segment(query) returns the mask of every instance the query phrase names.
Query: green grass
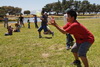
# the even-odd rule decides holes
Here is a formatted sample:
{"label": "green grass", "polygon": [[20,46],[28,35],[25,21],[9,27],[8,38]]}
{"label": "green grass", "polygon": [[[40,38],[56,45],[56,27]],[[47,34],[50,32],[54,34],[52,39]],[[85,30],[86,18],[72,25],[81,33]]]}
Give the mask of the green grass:
{"label": "green grass", "polygon": [[[31,23],[31,29],[29,29],[27,28],[27,24],[25,24],[25,28],[21,28],[21,32],[16,33],[14,32],[12,36],[4,36],[4,32],[5,34],[7,31],[7,29],[3,27],[3,23],[0,23],[0,67],[77,67],[69,64],[74,60],[74,58],[71,52],[66,50],[66,46],[65,44],[66,42],[65,35],[59,32],[55,27],[51,26],[49,26],[51,30],[55,32],[55,34],[53,38],[52,35],[45,35],[42,33],[43,38],[38,38],[38,33],[36,28],[35,28],[33,23]],[[90,67],[100,67],[100,46],[99,48],[100,40],[100,23],[100,19],[80,19],[82,20],[77,20],[81,23],[93,33],[95,37],[95,42],[90,49],[87,55],[89,60],[89,63]],[[63,26],[64,22],[61,20],[57,20],[57,23],[61,26]],[[14,24],[11,25],[14,27]],[[37,24],[40,25],[40,23]],[[50,38],[52,39],[49,39]],[[83,64],[82,65],[83,67]]]}

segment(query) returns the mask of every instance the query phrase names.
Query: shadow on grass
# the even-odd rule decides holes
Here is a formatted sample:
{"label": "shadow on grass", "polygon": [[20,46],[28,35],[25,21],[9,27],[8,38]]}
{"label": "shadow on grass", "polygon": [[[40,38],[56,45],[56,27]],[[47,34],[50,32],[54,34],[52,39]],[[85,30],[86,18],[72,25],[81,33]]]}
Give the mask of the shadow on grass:
{"label": "shadow on grass", "polygon": [[42,37],[40,38],[52,39],[52,37]]}
{"label": "shadow on grass", "polygon": [[52,39],[52,37],[43,37],[47,39]]}
{"label": "shadow on grass", "polygon": [[81,63],[80,65],[75,65],[78,67],[82,67]]}

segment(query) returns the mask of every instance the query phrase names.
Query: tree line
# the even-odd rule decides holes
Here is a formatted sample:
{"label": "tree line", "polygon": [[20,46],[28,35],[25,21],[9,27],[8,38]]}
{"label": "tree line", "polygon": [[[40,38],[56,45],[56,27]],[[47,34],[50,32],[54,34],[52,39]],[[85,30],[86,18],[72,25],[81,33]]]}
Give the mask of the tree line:
{"label": "tree line", "polygon": [[3,16],[7,14],[10,15],[16,15],[21,13],[22,9],[22,8],[10,6],[3,6],[1,7],[0,8],[0,16]]}
{"label": "tree line", "polygon": [[100,5],[93,3],[95,4],[90,4],[90,2],[88,1],[84,1],[80,2],[82,1],[78,1],[74,0],[76,1],[72,0],[66,1],[67,0],[62,0],[62,2],[61,2],[58,0],[58,2],[51,3],[47,4],[43,7],[43,11],[44,10],[49,13],[54,11],[54,13],[55,11],[58,16],[58,13],[63,13],[68,9],[74,9],[77,13],[78,11],[78,14],[82,13],[84,15],[86,13],[93,14],[91,13],[98,14],[96,13],[100,12]]}
{"label": "tree line", "polygon": [[[83,14],[84,15],[85,13],[94,14],[92,13],[98,14],[96,13],[100,12],[100,5],[99,4],[95,4],[94,2],[94,4],[90,4],[90,2],[86,1],[79,1],[73,0],[69,0],[65,1],[67,0],[62,0],[62,2],[61,2],[58,0],[58,2],[55,2],[47,4],[43,7],[43,10],[49,13],[50,15],[51,12],[55,12],[56,16],[57,15],[60,13],[62,13],[62,14],[68,9],[73,9],[77,12],[79,13],[77,14]],[[17,15],[21,14],[22,8],[10,6],[4,6],[0,7],[0,16],[3,16],[7,14],[10,15]],[[22,13],[26,14],[30,14],[30,10],[27,10]]]}

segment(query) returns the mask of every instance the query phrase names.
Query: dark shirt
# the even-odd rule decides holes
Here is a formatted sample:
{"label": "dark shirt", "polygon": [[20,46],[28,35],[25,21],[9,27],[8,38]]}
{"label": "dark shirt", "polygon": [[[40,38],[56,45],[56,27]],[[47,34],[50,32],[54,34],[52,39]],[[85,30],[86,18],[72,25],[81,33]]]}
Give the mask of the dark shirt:
{"label": "dark shirt", "polygon": [[23,17],[19,17],[19,21],[23,22]]}
{"label": "dark shirt", "polygon": [[35,15],[34,20],[35,24],[37,21],[37,17]]}
{"label": "dark shirt", "polygon": [[44,21],[43,19],[41,25],[47,25],[47,16],[43,15],[42,14],[42,18],[44,18]]}

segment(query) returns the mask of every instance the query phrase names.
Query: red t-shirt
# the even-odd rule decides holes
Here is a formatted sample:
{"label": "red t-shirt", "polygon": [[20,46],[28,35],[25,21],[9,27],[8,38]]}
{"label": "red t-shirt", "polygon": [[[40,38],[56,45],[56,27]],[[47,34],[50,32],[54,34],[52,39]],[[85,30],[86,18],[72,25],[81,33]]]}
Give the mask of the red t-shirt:
{"label": "red t-shirt", "polygon": [[67,33],[73,34],[76,40],[76,43],[79,43],[88,42],[92,44],[94,41],[94,37],[92,33],[88,30],[81,24],[78,22],[76,21],[72,23],[68,22],[63,28]]}

